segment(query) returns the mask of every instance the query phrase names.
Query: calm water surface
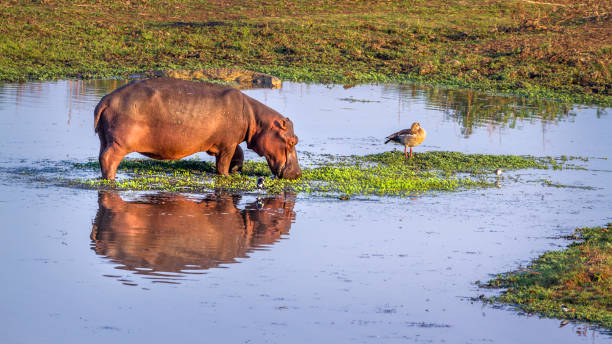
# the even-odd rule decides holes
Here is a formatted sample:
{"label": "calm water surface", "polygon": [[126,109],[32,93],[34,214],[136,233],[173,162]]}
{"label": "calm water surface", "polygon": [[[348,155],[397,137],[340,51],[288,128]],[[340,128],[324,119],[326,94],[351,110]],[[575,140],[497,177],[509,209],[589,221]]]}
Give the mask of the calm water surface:
{"label": "calm water surface", "polygon": [[[56,174],[63,161],[84,161],[97,157],[98,140],[93,131],[93,109],[101,97],[124,81],[56,82],[0,85],[0,262],[2,291],[0,343],[205,342],[252,343],[309,343],[314,342],[359,343],[534,343],[612,343],[612,336],[576,322],[560,328],[560,321],[540,318],[469,301],[471,297],[492,293],[478,289],[473,282],[519,267],[545,251],[561,249],[569,243],[559,237],[579,226],[600,225],[612,221],[612,164],[608,159],[611,146],[612,110],[492,96],[471,92],[404,86],[360,86],[352,88],[285,83],[282,89],[244,91],[293,119],[300,142],[297,149],[304,166],[317,154],[367,154],[403,148],[384,144],[383,137],[418,120],[428,133],[427,140],[415,151],[448,150],[475,153],[588,156],[587,170],[506,172],[501,188],[425,195],[413,198],[360,198],[347,201],[290,194],[279,195],[182,194],[142,192],[101,192],[50,186],[22,174]],[[542,178],[573,187],[559,188],[543,186]],[[247,151],[246,159],[262,159]]]}

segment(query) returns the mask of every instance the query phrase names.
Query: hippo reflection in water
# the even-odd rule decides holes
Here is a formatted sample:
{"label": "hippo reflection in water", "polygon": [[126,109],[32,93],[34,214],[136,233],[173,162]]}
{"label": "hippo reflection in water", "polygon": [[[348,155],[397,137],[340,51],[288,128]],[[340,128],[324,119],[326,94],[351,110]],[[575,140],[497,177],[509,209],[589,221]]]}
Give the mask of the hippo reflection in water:
{"label": "hippo reflection in water", "polygon": [[224,194],[211,194],[200,200],[177,194],[155,194],[142,197],[134,201],[125,201],[114,191],[100,191],[98,197],[99,206],[91,234],[92,248],[97,254],[108,257],[112,261],[120,265],[118,269],[135,271],[139,274],[158,276],[158,281],[163,281],[165,277],[178,277],[164,272],[183,273],[212,268],[224,263],[235,263],[236,259],[248,257],[248,253],[262,246],[272,244],[288,233],[295,218],[294,208],[295,196],[291,194],[265,198],[246,204],[242,210],[237,207],[241,197]]}

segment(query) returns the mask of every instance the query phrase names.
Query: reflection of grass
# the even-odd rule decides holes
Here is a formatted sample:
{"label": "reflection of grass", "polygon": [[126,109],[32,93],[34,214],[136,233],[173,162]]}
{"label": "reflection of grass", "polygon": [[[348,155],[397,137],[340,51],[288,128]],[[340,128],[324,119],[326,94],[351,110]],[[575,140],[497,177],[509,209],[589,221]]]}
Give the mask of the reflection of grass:
{"label": "reflection of grass", "polygon": [[[450,117],[460,123],[462,132],[466,137],[472,134],[473,128],[490,124],[496,126],[502,124],[514,129],[522,120],[537,119],[543,121],[556,121],[563,118],[574,115],[569,104],[544,99],[517,97],[511,97],[486,94],[469,90],[444,89],[428,87],[422,87],[413,91],[421,90],[428,102],[444,111]],[[596,111],[605,111],[601,108]]]}
{"label": "reflection of grass", "polygon": [[[353,195],[395,195],[402,196],[429,191],[453,191],[466,188],[492,186],[493,182],[486,180],[486,174],[491,173],[499,167],[506,169],[545,168],[560,168],[566,164],[557,159],[514,156],[502,156],[460,153],[456,152],[437,152],[417,153],[410,161],[405,161],[402,152],[389,152],[375,155],[343,157],[327,157],[310,168],[303,168],[303,176],[298,180],[290,181],[265,177],[267,192],[276,193],[289,189],[298,192],[346,197]],[[96,188],[115,188],[119,189],[185,191],[197,192],[218,189],[249,191],[255,190],[256,176],[267,176],[271,174],[265,162],[245,162],[242,173],[229,176],[214,176],[214,163],[196,160],[162,161],[125,159],[118,168],[128,177],[112,182],[96,179],[70,181],[71,185]],[[99,169],[97,161],[74,165],[82,169]]]}
{"label": "reflection of grass", "polygon": [[574,237],[582,239],[580,243],[572,243],[565,251],[555,251],[546,253],[535,260],[526,268],[517,271],[499,275],[494,279],[488,282],[487,287],[508,288],[501,296],[497,297],[495,301],[514,305],[527,312],[538,313],[548,317],[582,320],[598,323],[608,328],[612,328],[612,222],[603,227],[583,228],[577,229]]}
{"label": "reflection of grass", "polygon": [[228,66],[245,67],[274,74],[286,80],[312,81],[351,84],[368,82],[413,81],[539,96],[550,96],[566,100],[594,101],[611,105],[609,23],[611,7],[608,1],[565,0],[560,7],[534,1],[402,1],[278,1],[228,0],[221,3],[196,0],[98,1],[34,1],[16,0],[0,5],[0,80],[48,79],[72,77],[105,77],[137,73],[153,69],[191,69]]}

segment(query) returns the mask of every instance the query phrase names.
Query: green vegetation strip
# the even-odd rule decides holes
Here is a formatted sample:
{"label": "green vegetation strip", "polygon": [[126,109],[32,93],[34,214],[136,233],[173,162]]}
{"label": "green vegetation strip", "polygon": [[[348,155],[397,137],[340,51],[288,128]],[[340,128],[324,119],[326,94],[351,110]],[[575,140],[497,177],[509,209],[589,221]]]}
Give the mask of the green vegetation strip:
{"label": "green vegetation strip", "polygon": [[[533,168],[537,169],[571,167],[569,158],[540,158],[524,156],[469,154],[454,152],[435,152],[417,153],[411,160],[405,160],[402,152],[394,151],[373,155],[342,157],[324,156],[310,167],[304,167],[302,177],[297,180],[285,180],[268,177],[272,174],[265,162],[245,162],[242,173],[226,176],[215,175],[214,163],[195,160],[161,161],[146,159],[125,159],[119,166],[120,176],[115,182],[98,179],[80,179],[67,181],[69,185],[90,188],[109,188],[127,190],[156,190],[194,192],[205,192],[217,189],[240,191],[256,191],[256,179],[260,176],[265,177],[266,193],[278,193],[286,190],[344,198],[348,198],[354,195],[405,196],[431,191],[453,191],[474,187],[488,187],[494,185],[493,173],[497,168],[510,169],[520,169]],[[96,162],[74,164],[78,169],[98,170],[100,165]]]}
{"label": "green vegetation strip", "polygon": [[497,288],[509,288],[503,294],[493,299],[494,301],[513,305],[528,313],[538,313],[544,316],[593,322],[612,330],[612,222],[603,227],[577,228],[571,239],[583,241],[573,243],[565,250],[545,253],[524,269],[499,275],[482,286]]}
{"label": "green vegetation strip", "polygon": [[164,69],[197,69],[209,67],[240,67],[273,74],[286,80],[345,84],[388,82],[414,82],[558,99],[569,102],[593,102],[609,106],[612,102],[612,55],[610,15],[612,2],[575,0],[525,1],[396,0],[382,1],[333,0],[294,1],[254,0],[203,1],[199,0],[78,0],[8,0],[0,2],[0,81],[42,80],[65,78],[107,78]]}

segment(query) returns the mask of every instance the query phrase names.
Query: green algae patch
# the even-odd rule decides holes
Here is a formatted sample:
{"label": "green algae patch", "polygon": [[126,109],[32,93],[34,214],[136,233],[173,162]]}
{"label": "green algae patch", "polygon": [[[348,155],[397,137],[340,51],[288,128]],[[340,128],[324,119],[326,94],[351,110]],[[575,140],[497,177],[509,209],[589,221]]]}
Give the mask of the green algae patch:
{"label": "green algae patch", "polygon": [[499,275],[482,286],[492,288],[508,288],[501,296],[493,298],[494,302],[509,304],[529,313],[537,313],[543,316],[592,322],[607,328],[612,329],[612,222],[603,227],[581,228],[576,229],[574,234],[568,238],[576,241],[563,251],[548,252],[536,259],[526,268]]}
{"label": "green algae patch", "polygon": [[[209,173],[215,173],[215,165],[211,162],[201,161],[197,158],[195,159],[175,160],[167,161],[148,159],[123,159],[118,166],[118,171],[127,172],[166,172],[188,172],[196,174]],[[74,167],[78,169],[100,169],[99,161],[90,161],[86,163],[74,163]]]}
{"label": "green algae patch", "polygon": [[[362,156],[308,156],[311,161],[310,166],[302,168],[302,178],[295,180],[286,180],[269,177],[271,173],[266,162],[245,161],[242,173],[226,176],[215,175],[214,163],[195,159],[172,161],[162,161],[147,159],[126,159],[118,166],[120,174],[116,182],[98,179],[79,179],[67,181],[69,185],[78,187],[129,190],[153,190],[195,192],[205,192],[217,189],[249,192],[256,191],[256,179],[264,176],[266,193],[279,193],[283,191],[290,191],[336,197],[346,199],[354,195],[403,196],[439,191],[456,191],[469,188],[494,186],[495,178],[493,173],[496,169],[557,168],[569,166],[564,159],[556,158],[541,158],[522,156],[467,154],[456,152],[436,152],[416,153],[413,158],[406,160],[402,152],[394,151],[385,153]],[[98,162],[74,163],[77,169],[98,171],[99,166]]]}
{"label": "green algae patch", "polygon": [[466,154],[458,152],[447,152],[441,151],[416,154],[414,159],[405,160],[403,152],[395,151],[365,156],[362,160],[382,163],[390,165],[405,165],[406,167],[421,170],[438,170],[457,173],[485,173],[494,171],[498,168],[513,169],[536,169],[559,168],[563,165],[562,160],[549,157],[540,158],[540,157],[508,155]]}
{"label": "green algae patch", "polygon": [[499,168],[507,170],[532,169],[585,169],[578,163],[588,161],[588,158],[580,157],[569,157],[565,156],[557,157],[541,157],[509,155],[466,154],[458,152],[435,151],[424,153],[417,153],[413,159],[405,160],[403,152],[395,151],[369,155],[357,159],[391,165],[399,165],[418,170],[436,170],[454,173],[484,174],[493,172]]}

